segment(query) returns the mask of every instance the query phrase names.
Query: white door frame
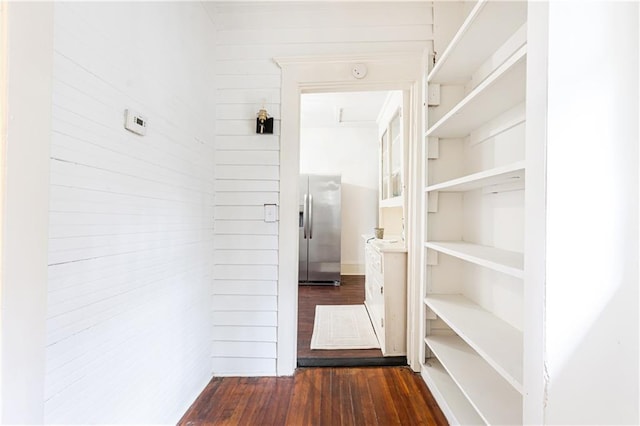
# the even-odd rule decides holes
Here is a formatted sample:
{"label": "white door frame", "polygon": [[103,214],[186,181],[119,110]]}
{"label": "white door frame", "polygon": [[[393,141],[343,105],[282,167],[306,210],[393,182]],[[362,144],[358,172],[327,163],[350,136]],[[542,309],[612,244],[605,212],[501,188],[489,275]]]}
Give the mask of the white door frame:
{"label": "white door frame", "polygon": [[[422,51],[407,53],[358,56],[274,58],[282,71],[280,157],[280,190],[278,260],[277,375],[293,375],[297,361],[297,309],[298,287],[298,199],[300,112],[300,96],[305,93],[352,91],[393,90],[409,91],[411,98],[411,124],[420,123],[420,89]],[[418,355],[419,351],[418,332],[420,289],[418,278],[411,271],[420,269],[409,266],[408,307],[408,362],[416,370],[419,365]],[[368,71],[366,77],[358,80],[351,74],[354,64],[366,64]],[[409,222],[419,217],[420,200],[409,200]],[[412,164],[413,146],[420,146],[414,124],[411,134],[409,164]],[[409,254],[420,253],[419,246],[420,238],[408,238]],[[421,185],[416,177],[420,175],[419,171],[409,170],[409,186]]]}

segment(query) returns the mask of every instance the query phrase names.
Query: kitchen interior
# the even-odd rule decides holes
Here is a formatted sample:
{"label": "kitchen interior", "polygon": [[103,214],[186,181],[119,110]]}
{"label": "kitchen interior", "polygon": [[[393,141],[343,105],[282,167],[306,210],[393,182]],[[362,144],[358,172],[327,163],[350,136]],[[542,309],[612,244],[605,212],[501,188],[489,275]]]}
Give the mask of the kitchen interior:
{"label": "kitchen interior", "polygon": [[323,93],[302,94],[300,117],[299,271],[298,310],[298,366],[339,366],[406,365],[406,276],[407,252],[405,240],[406,184],[405,166],[407,162],[408,125],[402,112],[407,97],[399,91]]}

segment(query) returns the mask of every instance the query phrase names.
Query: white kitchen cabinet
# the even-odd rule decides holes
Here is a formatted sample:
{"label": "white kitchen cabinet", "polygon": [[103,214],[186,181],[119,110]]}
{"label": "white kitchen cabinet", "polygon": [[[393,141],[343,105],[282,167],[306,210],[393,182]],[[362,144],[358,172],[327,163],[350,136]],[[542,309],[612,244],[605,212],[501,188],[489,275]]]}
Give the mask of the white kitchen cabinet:
{"label": "white kitchen cabinet", "polygon": [[386,236],[404,236],[405,232],[407,205],[407,177],[409,126],[409,116],[402,111],[408,110],[408,96],[401,91],[391,91],[382,107],[377,120],[378,126],[379,154],[379,217],[378,226],[384,228]]}
{"label": "white kitchen cabinet", "polygon": [[527,2],[480,1],[434,3],[435,65],[432,60],[425,72],[425,100],[428,93],[438,92],[440,98],[425,108],[423,207],[425,215],[422,255],[426,266],[423,282],[423,334],[424,338],[422,375],[451,423],[478,424],[522,424],[523,365],[524,198],[526,165],[525,156],[525,108],[527,48],[526,35]]}
{"label": "white kitchen cabinet", "polygon": [[379,341],[384,356],[401,356],[406,355],[406,322],[407,318],[406,311],[407,298],[406,287],[407,253],[402,242],[398,241],[392,243],[374,239],[370,237],[365,237],[365,304]]}

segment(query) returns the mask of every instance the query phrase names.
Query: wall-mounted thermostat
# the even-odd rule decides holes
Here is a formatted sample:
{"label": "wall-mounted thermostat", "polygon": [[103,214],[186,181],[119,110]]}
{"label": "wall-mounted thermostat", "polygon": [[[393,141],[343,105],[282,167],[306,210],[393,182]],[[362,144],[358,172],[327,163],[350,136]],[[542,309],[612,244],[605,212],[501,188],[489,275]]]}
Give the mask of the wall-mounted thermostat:
{"label": "wall-mounted thermostat", "polygon": [[147,125],[147,120],[137,112],[130,109],[126,109],[125,112],[125,128],[130,131],[137,134],[142,135],[146,135]]}

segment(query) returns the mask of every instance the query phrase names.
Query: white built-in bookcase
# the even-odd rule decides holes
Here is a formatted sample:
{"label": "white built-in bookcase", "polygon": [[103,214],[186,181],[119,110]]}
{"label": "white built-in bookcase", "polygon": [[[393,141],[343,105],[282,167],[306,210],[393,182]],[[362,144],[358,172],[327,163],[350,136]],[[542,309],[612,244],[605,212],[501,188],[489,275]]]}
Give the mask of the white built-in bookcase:
{"label": "white built-in bookcase", "polygon": [[525,148],[526,24],[527,2],[479,1],[464,2],[434,2],[435,61],[430,60],[425,73],[425,134],[424,183],[423,190],[425,218],[423,255],[425,260],[423,320],[424,342],[422,375],[451,423],[470,424],[522,424],[523,364],[523,315]]}

